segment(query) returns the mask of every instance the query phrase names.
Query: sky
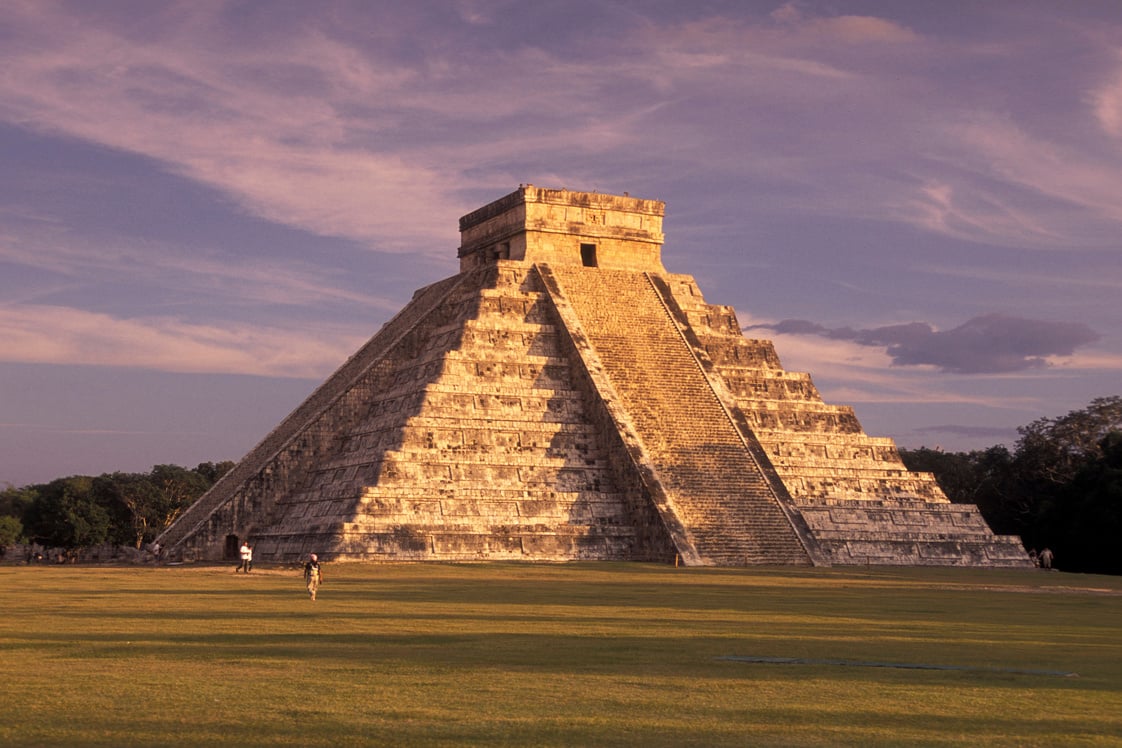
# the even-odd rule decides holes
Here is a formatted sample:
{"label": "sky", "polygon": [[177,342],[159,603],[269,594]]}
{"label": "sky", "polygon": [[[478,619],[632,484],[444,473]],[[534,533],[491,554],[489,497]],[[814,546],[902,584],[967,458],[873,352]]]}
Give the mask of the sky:
{"label": "sky", "polygon": [[663,265],[696,278],[708,302],[734,306],[747,335],[772,339],[786,369],[811,373],[826,402],[852,405],[868,434],[894,438],[900,446],[968,450],[1015,443],[1018,426],[1085,407],[1094,397],[1122,394],[1122,10],[1117,2],[773,0],[592,0],[303,1],[7,0],[0,4],[0,485],[22,486],[65,476],[239,459],[425,285],[457,273],[458,217],[527,184],[665,200]]}

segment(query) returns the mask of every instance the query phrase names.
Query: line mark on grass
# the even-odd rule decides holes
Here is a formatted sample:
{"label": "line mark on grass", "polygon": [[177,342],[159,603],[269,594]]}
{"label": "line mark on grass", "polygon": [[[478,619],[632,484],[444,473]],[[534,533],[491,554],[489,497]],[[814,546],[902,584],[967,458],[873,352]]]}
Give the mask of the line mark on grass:
{"label": "line mark on grass", "polygon": [[766,664],[822,665],[930,670],[949,671],[966,671],[1066,677],[1078,677],[1077,673],[1071,672],[1035,669],[1001,668],[913,663],[903,663],[830,659],[815,659],[784,657],[742,656],[730,655],[716,658],[720,660]]}

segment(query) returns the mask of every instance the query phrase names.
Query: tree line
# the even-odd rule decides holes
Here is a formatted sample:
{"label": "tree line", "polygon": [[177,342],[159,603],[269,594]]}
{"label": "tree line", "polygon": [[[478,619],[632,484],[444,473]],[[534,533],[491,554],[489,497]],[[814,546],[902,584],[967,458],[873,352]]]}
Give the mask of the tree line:
{"label": "tree line", "polygon": [[1019,437],[1012,451],[1003,445],[970,452],[945,452],[935,449],[899,450],[908,469],[933,473],[951,502],[976,504],[995,533],[1019,535],[1027,548],[1041,551],[1048,546],[1055,554],[1054,567],[1073,572],[1122,574],[1122,552],[1117,550],[1122,533],[1122,397],[1095,398],[1087,407],[1056,418],[1042,418],[1018,429]]}
{"label": "tree line", "polygon": [[20,542],[37,544],[47,547],[71,549],[108,544],[141,548],[152,541],[234,465],[232,461],[201,463],[193,469],[172,465],[157,465],[148,473],[108,473],[97,476],[71,476],[54,480],[49,483],[7,488],[0,492],[0,549]]}

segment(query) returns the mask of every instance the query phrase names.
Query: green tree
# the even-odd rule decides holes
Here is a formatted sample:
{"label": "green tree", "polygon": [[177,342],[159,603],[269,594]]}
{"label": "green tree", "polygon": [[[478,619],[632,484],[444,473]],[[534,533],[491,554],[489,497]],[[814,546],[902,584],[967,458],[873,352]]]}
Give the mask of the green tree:
{"label": "green tree", "polygon": [[1087,463],[1061,491],[1059,500],[1046,503],[1041,510],[1040,525],[1057,557],[1057,567],[1068,571],[1122,574],[1122,560],[1117,551],[1118,541],[1122,534],[1122,430],[1106,434],[1099,444],[1100,457]]}
{"label": "green tree", "polygon": [[94,481],[99,502],[113,514],[115,527],[114,542],[133,545],[138,548],[151,541],[161,532],[186,508],[205,492],[210,484],[206,477],[198,472],[174,465],[156,465],[149,474],[131,473],[114,473],[101,476]]}
{"label": "green tree", "polygon": [[10,516],[21,518],[29,506],[35,501],[37,494],[33,488],[29,487],[18,488],[8,485],[0,494],[0,516]]}
{"label": "green tree", "polygon": [[23,536],[23,525],[19,519],[10,515],[2,515],[0,518],[0,552],[4,551],[8,547],[20,541]]}
{"label": "green tree", "polygon": [[1020,429],[1021,436],[1016,447],[1012,468],[1017,509],[1022,519],[1020,533],[1028,545],[1038,548],[1051,547],[1056,553],[1057,568],[1067,568],[1070,561],[1069,549],[1078,543],[1076,536],[1090,537],[1096,534],[1094,528],[1078,528],[1069,524],[1080,514],[1073,506],[1084,502],[1077,492],[1086,486],[1085,470],[1095,471],[1105,456],[1104,446],[1111,431],[1122,431],[1122,397],[1095,398],[1086,408],[1073,411],[1062,417],[1039,419]]}
{"label": "green tree", "polygon": [[158,465],[153,468],[149,478],[157,490],[159,497],[151,523],[158,534],[168,527],[179,515],[199,498],[213,483],[198,472],[174,465]]}
{"label": "green tree", "polygon": [[138,548],[142,545],[147,528],[147,516],[156,491],[145,474],[116,472],[99,476],[95,479],[94,490],[101,505],[108,508],[113,518],[113,543],[133,545]]}
{"label": "green tree", "polygon": [[33,540],[50,546],[75,547],[104,543],[127,544],[139,547],[152,540],[167,527],[220,477],[234,465],[230,462],[203,463],[193,470],[174,465],[155,465],[148,474],[118,472],[95,477],[75,476],[55,480],[48,484],[15,489],[11,487],[0,493],[0,514],[7,512],[21,519],[27,535]]}
{"label": "green tree", "polygon": [[86,476],[74,476],[55,480],[48,484],[36,487],[37,499],[28,507],[24,517],[24,525],[29,538],[47,545],[70,548],[100,544],[109,540],[112,527],[112,519],[106,508],[98,503],[93,491],[93,478]]}
{"label": "green tree", "polygon": [[1042,418],[1018,429],[1020,436],[1016,446],[1015,457],[1017,472],[1029,483],[1042,487],[1067,485],[1083,467],[1103,456],[1102,442],[1110,432],[1122,430],[1122,396],[1096,398],[1086,408],[1073,411],[1059,418]]}

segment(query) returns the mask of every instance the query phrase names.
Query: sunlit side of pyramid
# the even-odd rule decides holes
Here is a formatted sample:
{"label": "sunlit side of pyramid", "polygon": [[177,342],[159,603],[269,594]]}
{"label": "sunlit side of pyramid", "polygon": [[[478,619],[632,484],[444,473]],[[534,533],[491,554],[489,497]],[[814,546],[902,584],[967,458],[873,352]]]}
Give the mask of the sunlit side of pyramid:
{"label": "sunlit side of pyramid", "polygon": [[256,545],[255,559],[292,562],[310,551],[334,560],[641,560],[701,565],[860,564],[1030,566],[1018,538],[993,535],[974,505],[950,504],[929,474],[907,472],[891,440],[866,436],[850,408],[825,404],[807,374],[784,371],[769,341],[745,339],[731,307],[708,305],[691,276],[667,273],[661,262],[663,202],[525,186],[461,219],[460,273],[415,292],[413,300],[158,539],[171,559],[229,559],[246,537]]}

